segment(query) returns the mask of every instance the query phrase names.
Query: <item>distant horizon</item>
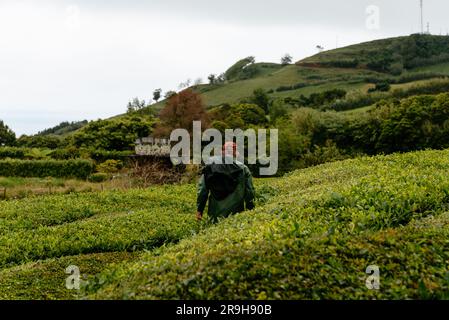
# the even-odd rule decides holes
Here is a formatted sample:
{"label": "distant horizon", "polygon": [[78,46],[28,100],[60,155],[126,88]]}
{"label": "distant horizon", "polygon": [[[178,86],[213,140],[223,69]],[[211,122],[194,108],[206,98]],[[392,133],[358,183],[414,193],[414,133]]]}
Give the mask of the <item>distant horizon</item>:
{"label": "distant horizon", "polygon": [[[318,53],[315,46],[320,45],[328,50],[369,41],[420,33],[420,26],[418,1],[399,0],[392,3],[385,0],[377,1],[379,23],[370,27],[367,21],[372,13],[372,2],[367,0],[351,0],[329,3],[323,0],[313,2],[286,0],[259,2],[252,0],[242,3],[232,0],[225,3],[201,0],[193,0],[187,4],[178,0],[148,2],[133,0],[129,1],[43,0],[37,4],[29,0],[3,0],[0,5],[0,43],[4,49],[0,55],[0,117],[18,136],[35,134],[65,121],[75,121],[105,119],[125,112],[127,103],[135,97],[150,101],[154,89],[161,88],[165,92],[178,89],[178,85],[188,79],[194,80],[200,77],[207,83],[207,74],[220,74],[239,59],[253,55],[257,62],[278,62],[284,54],[289,53],[295,62]],[[424,8],[425,21],[430,21],[432,34],[447,34],[449,27],[445,14],[449,8],[449,4],[441,0],[434,0]]]}

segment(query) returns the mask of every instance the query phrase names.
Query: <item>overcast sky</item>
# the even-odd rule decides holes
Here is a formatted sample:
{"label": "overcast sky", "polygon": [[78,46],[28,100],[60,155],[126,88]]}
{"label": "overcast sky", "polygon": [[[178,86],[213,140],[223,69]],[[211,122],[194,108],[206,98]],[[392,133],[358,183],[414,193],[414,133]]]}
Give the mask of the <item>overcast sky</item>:
{"label": "overcast sky", "polygon": [[[125,111],[127,102],[134,97],[149,100],[154,89],[161,88],[165,91],[177,89],[180,82],[200,77],[206,80],[208,73],[222,73],[239,58],[255,55],[257,61],[278,62],[283,54],[290,53],[295,61],[315,53],[318,43],[328,49],[380,38],[403,35],[420,31],[419,0],[314,0],[310,1],[300,0],[126,0],[0,0],[0,117],[18,134],[31,134],[65,120],[71,121],[109,117]],[[449,29],[449,2],[445,0],[425,0],[425,22],[429,21],[432,34],[446,34]],[[376,11],[379,7],[379,20],[377,24]]]}

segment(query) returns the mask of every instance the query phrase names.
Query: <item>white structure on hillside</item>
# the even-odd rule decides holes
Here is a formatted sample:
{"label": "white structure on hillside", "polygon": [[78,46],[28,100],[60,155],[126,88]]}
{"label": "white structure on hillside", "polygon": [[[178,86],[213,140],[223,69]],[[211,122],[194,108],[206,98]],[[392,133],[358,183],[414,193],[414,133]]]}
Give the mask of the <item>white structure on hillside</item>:
{"label": "white structure on hillside", "polygon": [[170,152],[171,148],[170,141],[171,140],[163,138],[143,137],[145,138],[140,138],[136,140],[135,145],[135,149],[136,155],[145,156],[156,156],[163,157],[170,156]]}

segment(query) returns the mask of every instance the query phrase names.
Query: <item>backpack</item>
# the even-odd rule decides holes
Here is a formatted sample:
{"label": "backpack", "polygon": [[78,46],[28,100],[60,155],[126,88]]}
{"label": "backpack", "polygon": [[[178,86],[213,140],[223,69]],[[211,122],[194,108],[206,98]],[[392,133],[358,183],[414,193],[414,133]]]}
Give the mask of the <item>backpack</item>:
{"label": "backpack", "polygon": [[221,201],[225,199],[236,190],[240,180],[243,173],[243,168],[236,164],[226,164],[211,164],[206,166],[203,172],[205,178],[205,182],[206,186],[210,191],[213,196],[216,200]]}

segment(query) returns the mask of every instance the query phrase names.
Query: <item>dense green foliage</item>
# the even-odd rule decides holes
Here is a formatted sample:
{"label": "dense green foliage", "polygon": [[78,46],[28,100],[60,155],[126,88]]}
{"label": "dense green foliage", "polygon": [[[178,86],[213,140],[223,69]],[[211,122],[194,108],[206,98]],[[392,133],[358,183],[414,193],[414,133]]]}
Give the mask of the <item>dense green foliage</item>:
{"label": "dense green foliage", "polygon": [[290,119],[282,119],[276,122],[276,127],[280,129],[279,146],[279,168],[282,173],[298,168],[303,168],[331,161],[340,160],[362,154],[368,154],[373,155],[382,153],[403,152],[432,148],[440,149],[449,147],[449,94],[441,94],[434,96],[418,96],[400,100],[379,102],[375,107],[366,112],[353,114],[349,113],[323,112],[307,108],[302,108],[293,112]]}
{"label": "dense green foliage", "polygon": [[68,143],[68,141],[60,136],[51,134],[52,135],[43,135],[45,136],[38,135],[30,136],[24,135],[19,138],[14,144],[19,147],[30,148],[41,148],[54,149],[61,148],[65,147]]}
{"label": "dense green foliage", "polygon": [[316,139],[333,139],[339,147],[357,149],[369,154],[398,152],[404,152],[429,148],[439,149],[449,147],[449,93],[435,96],[419,96],[392,102],[381,102],[374,109],[363,116],[347,119],[336,119],[320,132],[316,131]]}
{"label": "dense green foliage", "polygon": [[244,104],[236,104],[231,106],[226,104],[215,108],[210,111],[210,114],[213,121],[211,126],[217,129],[223,131],[226,129],[235,129],[239,128],[241,129],[245,129],[252,126],[260,126],[262,127],[268,124],[268,121],[264,110],[258,106],[254,104],[242,103]]}
{"label": "dense green foliage", "polygon": [[380,83],[376,83],[374,88],[371,88],[367,91],[370,93],[371,92],[381,91],[379,92],[388,92],[391,88],[391,87],[390,83],[386,82],[378,82]]}
{"label": "dense green foliage", "polygon": [[16,139],[15,133],[1,120],[0,121],[0,146],[7,145],[11,145],[15,143]]}
{"label": "dense green foliage", "polygon": [[86,179],[94,170],[94,166],[93,162],[86,160],[32,160],[34,161],[26,160],[13,160],[9,159],[7,160],[0,160],[0,176],[11,177],[56,177],[73,178]]}
{"label": "dense green foliage", "polygon": [[[0,254],[0,298],[19,299],[29,298],[58,299],[74,299],[78,294],[65,288],[65,269],[70,265],[77,265],[83,274],[93,276],[111,263],[117,263],[136,258],[142,250],[150,250],[195,234],[202,228],[191,214],[196,207],[192,198],[195,188],[191,184],[181,186],[162,186],[145,190],[139,189],[122,192],[108,192],[45,196],[5,202],[0,202],[0,244],[3,249]],[[137,252],[132,255],[126,252]]]}
{"label": "dense green foliage", "polygon": [[270,99],[270,98],[266,92],[261,88],[255,90],[254,91],[251,97],[250,96],[247,102],[250,103],[254,104],[263,109],[263,110],[267,115],[269,113]]}
{"label": "dense green foliage", "polygon": [[318,107],[335,102],[337,100],[345,98],[347,93],[345,90],[337,89],[326,91],[319,93],[314,93],[307,97],[301,95],[299,99],[299,105],[306,107]]}
{"label": "dense green foliage", "polygon": [[232,66],[224,73],[225,75],[225,79],[229,80],[233,80],[240,79],[240,80],[249,78],[254,75],[256,69],[250,67],[255,63],[255,58],[251,56],[240,60],[237,62]]}
{"label": "dense green foliage", "polygon": [[91,122],[73,135],[73,144],[77,147],[81,147],[105,150],[111,150],[124,151],[133,149],[134,144],[137,138],[149,136],[155,121],[150,117],[145,117],[124,117],[119,119],[101,120]]}
{"label": "dense green foliage", "polygon": [[10,158],[13,159],[25,159],[28,149],[24,148],[10,147],[0,147],[0,159]]}

